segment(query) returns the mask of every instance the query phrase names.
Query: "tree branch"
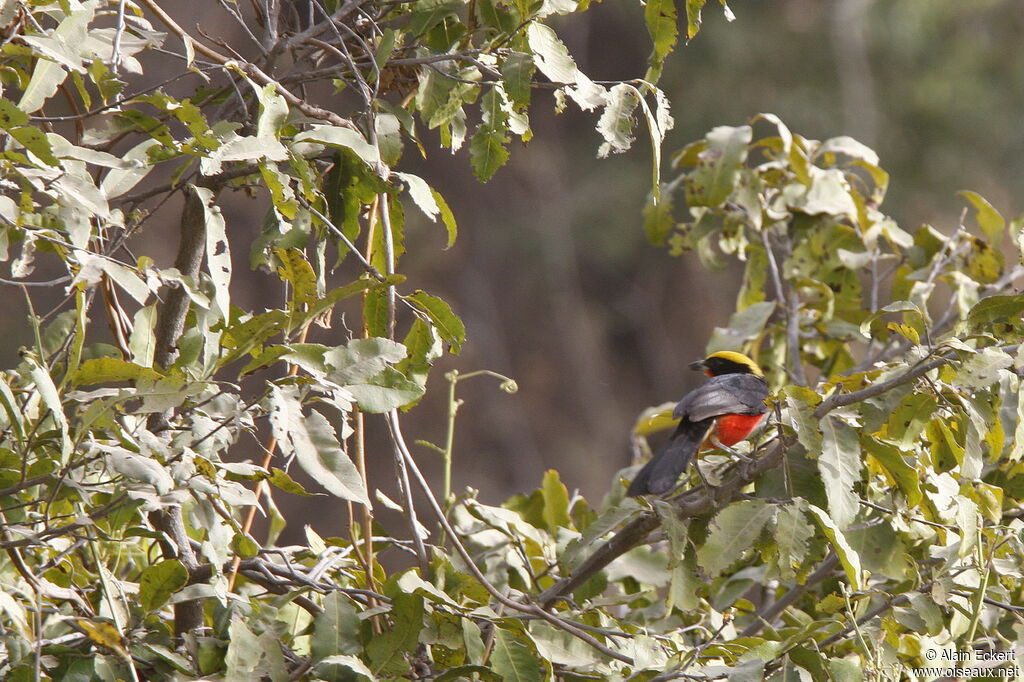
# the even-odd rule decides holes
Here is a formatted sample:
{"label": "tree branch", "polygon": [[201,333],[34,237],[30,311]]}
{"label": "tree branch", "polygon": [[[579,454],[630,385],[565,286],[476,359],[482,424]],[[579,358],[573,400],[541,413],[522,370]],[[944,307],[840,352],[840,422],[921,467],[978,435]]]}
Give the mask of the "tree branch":
{"label": "tree branch", "polygon": [[[185,187],[185,204],[181,214],[179,244],[174,265],[183,276],[194,281],[198,278],[205,251],[206,232],[205,217],[205,206],[192,185]],[[158,310],[158,319],[155,332],[156,349],[154,355],[154,362],[162,368],[167,369],[177,357],[177,343],[184,328],[185,319],[189,308],[189,300],[184,286],[175,286],[167,291]]]}
{"label": "tree branch", "polygon": [[[185,201],[180,222],[180,234],[175,266],[182,275],[194,281],[198,278],[205,251],[206,235],[205,206],[194,186],[185,187]],[[177,344],[183,330],[190,303],[184,287],[179,285],[166,292],[163,302],[158,306],[155,342],[154,363],[163,368],[169,367],[177,357]],[[181,507],[177,505],[153,512],[149,516],[152,524],[171,539],[175,547],[162,546],[165,559],[178,558],[190,575],[200,567],[188,538]],[[175,632],[178,636],[201,627],[203,623],[202,600],[191,600],[175,604]],[[169,413],[154,413],[146,426],[154,432],[166,429],[169,422]]]}
{"label": "tree branch", "polygon": [[831,575],[839,561],[838,555],[834,550],[830,550],[829,554],[813,573],[809,576],[804,583],[795,585],[782,597],[771,604],[762,611],[757,613],[754,621],[741,632],[740,637],[752,637],[774,621],[776,617],[803,595],[812,587],[821,582]]}
{"label": "tree branch", "polygon": [[[743,498],[742,490],[765,472],[778,466],[782,460],[785,445],[778,440],[765,454],[748,462],[738,462],[734,473],[719,486],[711,489],[702,486],[688,490],[669,499],[676,504],[679,516],[684,519],[711,516],[731,502]],[[539,595],[535,600],[545,608],[574,590],[621,555],[644,542],[648,535],[661,525],[660,517],[653,511],[645,511],[627,524],[583,561],[573,572]]]}

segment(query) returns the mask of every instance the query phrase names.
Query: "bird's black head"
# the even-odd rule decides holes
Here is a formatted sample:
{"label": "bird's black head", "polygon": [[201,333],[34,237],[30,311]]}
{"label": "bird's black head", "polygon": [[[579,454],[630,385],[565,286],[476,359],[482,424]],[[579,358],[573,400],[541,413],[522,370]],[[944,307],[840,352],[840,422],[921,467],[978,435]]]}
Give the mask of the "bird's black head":
{"label": "bird's black head", "polygon": [[763,378],[763,373],[759,366],[748,357],[740,353],[729,351],[722,351],[711,354],[703,360],[689,364],[690,369],[703,371],[711,377],[728,374],[752,374]]}

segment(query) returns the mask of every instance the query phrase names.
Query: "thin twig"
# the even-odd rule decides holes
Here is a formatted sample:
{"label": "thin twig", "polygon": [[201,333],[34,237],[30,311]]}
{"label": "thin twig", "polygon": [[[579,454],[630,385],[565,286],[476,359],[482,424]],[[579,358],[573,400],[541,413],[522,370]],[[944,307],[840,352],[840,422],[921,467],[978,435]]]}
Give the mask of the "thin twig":
{"label": "thin twig", "polygon": [[346,245],[360,263],[364,270],[374,278],[382,282],[386,279],[363,255],[348,237],[324,215],[314,207],[303,199],[300,198],[300,203],[316,217]]}
{"label": "thin twig", "polygon": [[333,125],[354,129],[358,129],[354,123],[318,106],[313,105],[294,94],[251,62],[233,59],[216,51],[193,38],[153,0],[139,0],[140,4],[150,10],[170,31],[189,44],[198,53],[224,67],[234,66],[247,76],[261,85],[271,85],[284,98],[286,102],[308,116],[329,122]]}
{"label": "thin twig", "polygon": [[418,520],[411,488],[406,461],[412,458],[402,433],[397,409],[393,409],[387,413],[386,417],[395,450],[396,468],[399,475],[399,482],[414,545],[422,576],[427,579],[430,569],[430,561],[420,533],[421,525]]}
{"label": "thin twig", "polygon": [[125,12],[126,0],[119,0],[115,33],[112,43],[112,52],[110,68],[112,73],[118,74],[120,65],[122,60],[121,53],[121,45],[123,34],[125,30]]}

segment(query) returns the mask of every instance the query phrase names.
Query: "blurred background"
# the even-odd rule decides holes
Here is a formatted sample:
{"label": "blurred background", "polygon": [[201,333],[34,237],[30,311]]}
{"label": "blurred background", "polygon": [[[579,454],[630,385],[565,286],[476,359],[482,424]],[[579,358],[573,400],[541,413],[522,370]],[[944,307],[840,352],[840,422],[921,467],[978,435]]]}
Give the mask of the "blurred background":
{"label": "blurred background", "polygon": [[[468,341],[461,355],[445,357],[433,374],[427,397],[406,417],[406,438],[443,442],[446,419],[446,371],[495,370],[518,381],[518,394],[504,394],[493,379],[480,377],[459,384],[460,408],[455,439],[454,489],[477,488],[489,505],[537,487],[546,468],[558,469],[565,484],[597,504],[612,484],[615,471],[630,463],[629,431],[640,409],[678,398],[701,381],[685,364],[702,356],[712,328],[728,323],[739,282],[739,271],[707,272],[692,255],[674,259],[646,242],[640,214],[650,182],[650,151],[642,128],[632,152],[599,161],[596,119],[573,109],[555,116],[551,95],[539,90],[530,116],[535,138],[527,147],[513,142],[510,163],[484,186],[472,176],[466,148],[454,155],[437,150],[423,160],[407,149],[404,170],[420,174],[446,197],[461,228],[456,246],[444,251],[444,230],[408,210],[409,255],[400,266],[412,283],[446,299],[466,323]],[[666,143],[666,156],[717,125],[740,125],[759,111],[778,114],[794,132],[815,139],[848,134],[876,149],[892,179],[884,209],[908,230],[926,221],[945,233],[954,228],[962,207],[956,190],[977,190],[1009,218],[1024,211],[1024,54],[1024,0],[735,0],[735,22],[727,23],[717,2],[707,3],[701,33],[671,56],[660,84],[672,102],[676,125]],[[584,72],[596,81],[630,78],[644,73],[650,47],[639,2],[606,2],[556,28]],[[256,309],[280,295],[276,278],[249,271],[245,243],[257,234],[266,204],[238,192],[221,200],[235,244],[236,303]],[[17,364],[17,347],[31,343],[23,295],[10,286],[3,291],[3,310],[12,328],[0,348],[5,368]],[[295,533],[309,521],[324,535],[339,534],[332,501],[281,500]],[[164,253],[171,264],[178,204],[169,204],[139,239],[138,253]],[[390,446],[380,431],[370,442],[371,483],[387,488],[394,479]],[[229,37],[235,25],[219,18],[212,2],[202,26],[212,34]],[[432,475],[439,476],[440,458],[422,446],[415,452]],[[184,1],[162,3],[174,17],[188,17],[194,5]],[[240,448],[239,459],[260,459],[251,442]],[[427,149],[439,149],[423,126]]]}

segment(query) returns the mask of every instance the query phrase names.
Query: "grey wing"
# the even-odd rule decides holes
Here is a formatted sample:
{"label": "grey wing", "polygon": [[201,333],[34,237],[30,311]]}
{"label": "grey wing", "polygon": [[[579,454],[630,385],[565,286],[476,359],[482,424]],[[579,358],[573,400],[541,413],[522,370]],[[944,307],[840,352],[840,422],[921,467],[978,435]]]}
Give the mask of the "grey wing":
{"label": "grey wing", "polygon": [[742,374],[732,374],[715,377],[688,394],[678,403],[673,412],[675,418],[687,417],[692,421],[699,421],[729,413],[748,414],[760,414],[766,411],[764,401],[767,397],[767,389],[762,379],[753,376]]}

